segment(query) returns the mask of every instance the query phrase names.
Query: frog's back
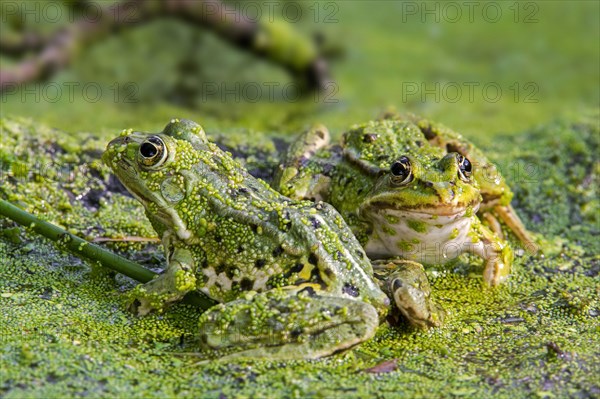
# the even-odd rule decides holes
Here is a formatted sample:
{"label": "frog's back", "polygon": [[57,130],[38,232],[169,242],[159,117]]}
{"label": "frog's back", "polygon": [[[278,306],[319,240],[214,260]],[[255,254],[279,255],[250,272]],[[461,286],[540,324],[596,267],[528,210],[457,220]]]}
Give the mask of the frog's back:
{"label": "frog's back", "polygon": [[178,213],[187,218],[184,222],[194,230],[194,241],[191,246],[197,265],[197,287],[217,301],[226,302],[237,298],[249,291],[262,292],[276,287],[305,286],[317,291],[360,299],[370,302],[384,302],[388,300],[372,280],[372,271],[368,258],[339,214],[328,204],[291,200],[274,191],[265,183],[252,177],[224,154],[216,150],[211,161],[198,163],[189,178],[194,180],[190,193],[178,206]]}

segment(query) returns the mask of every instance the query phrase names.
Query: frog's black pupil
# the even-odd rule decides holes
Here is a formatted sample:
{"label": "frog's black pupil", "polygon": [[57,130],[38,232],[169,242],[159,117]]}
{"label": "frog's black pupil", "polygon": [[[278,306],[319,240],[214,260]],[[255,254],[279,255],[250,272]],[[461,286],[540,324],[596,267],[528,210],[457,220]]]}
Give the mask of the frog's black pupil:
{"label": "frog's black pupil", "polygon": [[140,149],[140,153],[146,158],[150,158],[154,157],[157,153],[158,152],[157,147],[153,144],[146,142],[147,143],[143,143]]}
{"label": "frog's black pupil", "polygon": [[464,172],[470,173],[472,170],[472,166],[470,162],[467,158],[463,157],[461,157],[461,161],[460,166],[461,170]]}
{"label": "frog's black pupil", "polygon": [[393,175],[398,176],[402,175],[404,172],[404,166],[399,162],[395,162],[392,166],[391,171]]}
{"label": "frog's black pupil", "polygon": [[407,158],[406,157],[402,157],[397,161],[392,164],[391,169],[391,173],[395,176],[405,176],[408,174],[409,170],[409,162]]}

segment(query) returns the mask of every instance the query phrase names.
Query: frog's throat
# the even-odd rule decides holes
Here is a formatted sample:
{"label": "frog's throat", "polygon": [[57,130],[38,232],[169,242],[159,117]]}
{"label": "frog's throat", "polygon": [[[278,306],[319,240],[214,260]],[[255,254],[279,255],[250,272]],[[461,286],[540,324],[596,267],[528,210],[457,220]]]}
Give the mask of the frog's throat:
{"label": "frog's throat", "polygon": [[[171,226],[176,233],[178,238],[185,241],[189,240],[192,236],[192,232],[188,229],[186,224],[179,215],[174,207],[169,205],[164,199],[147,190],[133,184],[123,184],[126,188],[145,208],[149,218],[156,220],[161,224]],[[121,182],[127,182],[130,175],[126,173],[116,174]],[[156,204],[156,208],[151,208],[148,204]],[[126,167],[122,167],[121,171],[127,171]]]}
{"label": "frog's throat", "polygon": [[171,216],[171,220],[174,228],[179,239],[186,241],[192,237],[192,232],[188,229],[186,225],[173,207],[169,209],[164,210]]}
{"label": "frog's throat", "polygon": [[397,210],[389,209],[380,209],[370,214],[370,220],[375,229],[368,239],[365,250],[371,259],[380,259],[396,256],[428,264],[443,264],[455,258],[464,252],[473,252],[474,241],[471,232],[476,208],[469,212],[464,208],[448,215],[435,213],[429,213],[406,210]]}

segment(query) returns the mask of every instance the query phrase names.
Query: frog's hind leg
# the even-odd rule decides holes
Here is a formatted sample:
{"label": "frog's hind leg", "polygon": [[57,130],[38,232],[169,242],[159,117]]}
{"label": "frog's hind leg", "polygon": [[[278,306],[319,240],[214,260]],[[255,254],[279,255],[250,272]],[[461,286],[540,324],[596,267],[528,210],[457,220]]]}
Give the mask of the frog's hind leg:
{"label": "frog's hind leg", "polygon": [[307,159],[311,157],[320,149],[328,145],[330,141],[330,135],[328,130],[324,125],[318,124],[313,126],[307,131],[304,133],[291,145],[287,155],[289,160],[297,160],[303,158]]}
{"label": "frog's hind leg", "polygon": [[504,233],[501,225],[497,218],[491,213],[489,212],[483,212],[481,216],[482,220],[485,224],[488,228],[489,227],[496,236],[502,240],[504,240]]}
{"label": "frog's hind leg", "polygon": [[[318,170],[307,171],[304,166],[308,160],[314,157],[318,150],[327,146],[330,141],[330,135],[326,127],[322,125],[315,125],[296,139],[289,147],[283,160],[278,169],[272,185],[274,189],[293,199],[305,199],[309,197],[311,193],[317,192],[319,187],[327,183],[327,181],[323,181],[324,177]],[[310,198],[316,200],[321,198]]]}
{"label": "frog's hind leg", "polygon": [[383,290],[392,298],[397,307],[406,319],[413,325],[424,329],[441,326],[446,313],[431,298],[431,289],[423,266],[417,262],[400,259],[393,259],[391,260],[373,262],[374,272],[375,277]]}
{"label": "frog's hind leg", "polygon": [[242,358],[287,359],[313,359],[332,354],[351,347],[372,337],[379,323],[377,312],[373,306],[364,302],[320,292],[312,286],[277,289],[252,295],[213,307],[201,316],[199,324],[201,345],[207,349],[216,351],[216,355],[222,359]]}
{"label": "frog's hind leg", "polygon": [[512,206],[510,205],[505,206],[500,205],[493,207],[493,211],[500,218],[515,235],[519,239],[525,250],[531,253],[537,253],[538,248],[533,238],[522,222]]}

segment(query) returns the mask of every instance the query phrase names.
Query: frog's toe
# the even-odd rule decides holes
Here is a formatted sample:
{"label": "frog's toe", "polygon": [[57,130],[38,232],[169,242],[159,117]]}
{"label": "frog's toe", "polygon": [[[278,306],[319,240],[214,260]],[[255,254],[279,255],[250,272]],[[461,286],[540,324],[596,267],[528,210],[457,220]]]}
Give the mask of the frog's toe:
{"label": "frog's toe", "polygon": [[128,303],[127,310],[130,312],[138,316],[143,316],[148,314],[154,310],[149,300],[142,298],[135,298]]}
{"label": "frog's toe", "polygon": [[426,329],[431,328],[438,327],[442,326],[446,316],[446,313],[443,308],[432,301],[429,301],[429,313],[427,318],[422,320],[413,320],[413,324],[421,328]]}
{"label": "frog's toe", "polygon": [[127,295],[127,310],[139,316],[143,316],[155,311],[162,311],[167,304],[165,300],[165,296],[154,292],[148,291],[146,285],[139,285]]}

